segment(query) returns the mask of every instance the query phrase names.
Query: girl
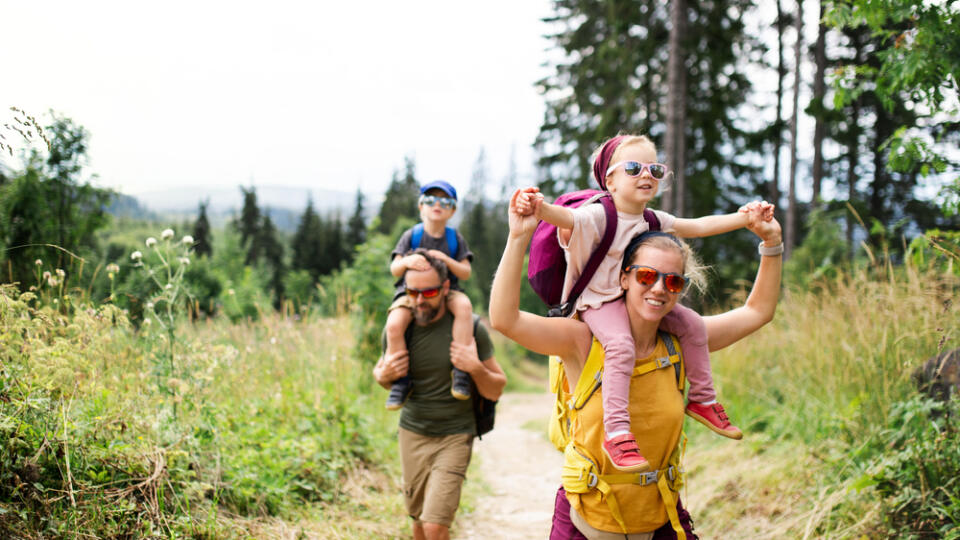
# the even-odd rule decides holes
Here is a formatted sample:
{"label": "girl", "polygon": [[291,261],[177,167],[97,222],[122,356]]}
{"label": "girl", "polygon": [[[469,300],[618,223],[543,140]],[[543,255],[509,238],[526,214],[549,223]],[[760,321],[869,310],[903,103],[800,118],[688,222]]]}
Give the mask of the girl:
{"label": "girl", "polygon": [[[617,469],[633,472],[650,468],[630,430],[628,392],[636,351],[625,309],[619,278],[624,249],[632,237],[650,229],[643,216],[646,205],[658,193],[659,183],[667,174],[666,166],[657,162],[656,146],[645,136],[619,135],[603,143],[595,154],[593,171],[600,188],[610,193],[618,214],[617,232],[609,251],[575,305],[575,310],[604,348],[603,394],[604,451]],[[663,320],[662,328],[678,337],[683,350],[687,377],[690,384],[686,413],[719,434],[735,439],[742,439],[742,432],[730,423],[722,405],[717,402],[711,374],[704,323],[699,315],[688,308],[678,305]],[[536,189],[525,189],[518,199],[518,211],[535,216],[556,226],[568,262],[564,290],[569,291],[601,237],[605,226],[605,216],[601,205],[593,204],[571,209],[546,203]],[[747,226],[752,220],[772,220],[773,206],[764,202],[756,202],[743,207],[738,213],[683,219],[656,210],[662,230],[687,238],[715,235]],[[666,289],[673,293],[683,292],[684,280],[670,274],[662,276]],[[641,267],[637,269],[639,280],[648,285],[662,278],[655,270]]]}

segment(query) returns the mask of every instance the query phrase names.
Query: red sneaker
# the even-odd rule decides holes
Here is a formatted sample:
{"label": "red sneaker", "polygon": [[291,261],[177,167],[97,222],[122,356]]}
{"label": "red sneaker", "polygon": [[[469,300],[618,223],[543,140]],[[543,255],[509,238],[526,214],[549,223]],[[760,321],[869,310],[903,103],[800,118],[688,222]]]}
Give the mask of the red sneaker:
{"label": "red sneaker", "polygon": [[687,415],[704,424],[710,429],[720,435],[737,440],[742,439],[743,435],[740,429],[732,425],[722,405],[719,402],[708,405],[689,401],[685,411]]}
{"label": "red sneaker", "polygon": [[628,472],[639,472],[649,470],[650,466],[648,462],[641,454],[635,439],[632,433],[627,433],[609,439],[605,439],[602,446],[605,453],[615,468],[621,471]]}

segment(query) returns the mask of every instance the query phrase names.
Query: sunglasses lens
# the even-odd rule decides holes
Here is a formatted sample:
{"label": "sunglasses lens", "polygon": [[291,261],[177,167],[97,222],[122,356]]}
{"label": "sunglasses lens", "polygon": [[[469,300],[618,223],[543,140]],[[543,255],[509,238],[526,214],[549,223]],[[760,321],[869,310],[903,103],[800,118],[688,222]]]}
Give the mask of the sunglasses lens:
{"label": "sunglasses lens", "polygon": [[661,164],[649,164],[649,170],[652,177],[656,179],[661,179],[665,176],[666,172],[666,167]]}
{"label": "sunglasses lens", "polygon": [[638,282],[644,285],[649,285],[653,284],[657,280],[658,272],[652,269],[646,268],[637,269],[636,277]]}
{"label": "sunglasses lens", "polygon": [[421,291],[421,292],[425,298],[432,298],[436,297],[439,293],[440,289],[438,288],[431,288],[433,289],[428,289]]}
{"label": "sunglasses lens", "polygon": [[678,293],[682,291],[685,285],[685,278],[681,276],[674,274],[666,274],[664,277],[664,284],[666,289],[670,292],[674,293]]}
{"label": "sunglasses lens", "polygon": [[624,171],[627,175],[632,176],[636,176],[640,174],[642,170],[642,166],[640,163],[633,161],[629,161],[624,164]]}

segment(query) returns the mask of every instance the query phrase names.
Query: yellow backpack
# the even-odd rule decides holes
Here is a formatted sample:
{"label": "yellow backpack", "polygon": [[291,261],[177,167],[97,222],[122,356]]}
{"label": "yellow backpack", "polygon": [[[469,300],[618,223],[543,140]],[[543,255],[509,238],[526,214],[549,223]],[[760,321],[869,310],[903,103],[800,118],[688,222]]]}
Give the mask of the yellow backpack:
{"label": "yellow backpack", "polygon": [[[681,428],[678,444],[669,457],[668,465],[660,470],[640,473],[600,474],[600,464],[586,451],[573,443],[573,430],[578,428],[577,418],[580,411],[601,386],[604,356],[602,346],[594,339],[588,358],[572,392],[562,363],[558,357],[549,357],[550,390],[557,396],[548,428],[548,434],[551,441],[565,455],[562,482],[567,493],[582,494],[592,494],[604,500],[613,518],[625,534],[627,530],[618,502],[610,486],[617,484],[638,484],[642,486],[656,484],[672,526],[680,540],[686,538],[677,513],[677,494],[683,483],[683,475],[680,467],[686,440]],[[674,336],[660,331],[659,336],[665,346],[668,354],[634,367],[633,376],[639,376],[661,369],[673,368],[679,391],[683,392],[685,380],[684,368],[678,342]]]}

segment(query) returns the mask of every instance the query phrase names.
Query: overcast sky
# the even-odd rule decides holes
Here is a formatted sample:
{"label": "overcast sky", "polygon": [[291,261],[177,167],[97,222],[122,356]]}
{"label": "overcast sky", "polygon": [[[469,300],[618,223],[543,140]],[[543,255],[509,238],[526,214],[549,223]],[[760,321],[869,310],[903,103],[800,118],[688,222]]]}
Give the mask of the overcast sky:
{"label": "overcast sky", "polygon": [[382,193],[407,154],[414,156],[419,180],[444,178],[465,191],[481,146],[486,151],[490,180],[498,183],[506,173],[512,148],[521,181],[532,181],[532,145],[545,109],[533,83],[544,75],[547,27],[539,19],[549,14],[549,0],[457,2],[435,0],[351,2],[269,2],[172,0],[160,3],[117,1],[38,1],[0,0],[3,15],[4,81],[0,86],[1,116],[6,122],[11,104],[37,116],[52,108],[90,131],[90,170],[100,184],[132,195],[172,187],[274,185]]}

